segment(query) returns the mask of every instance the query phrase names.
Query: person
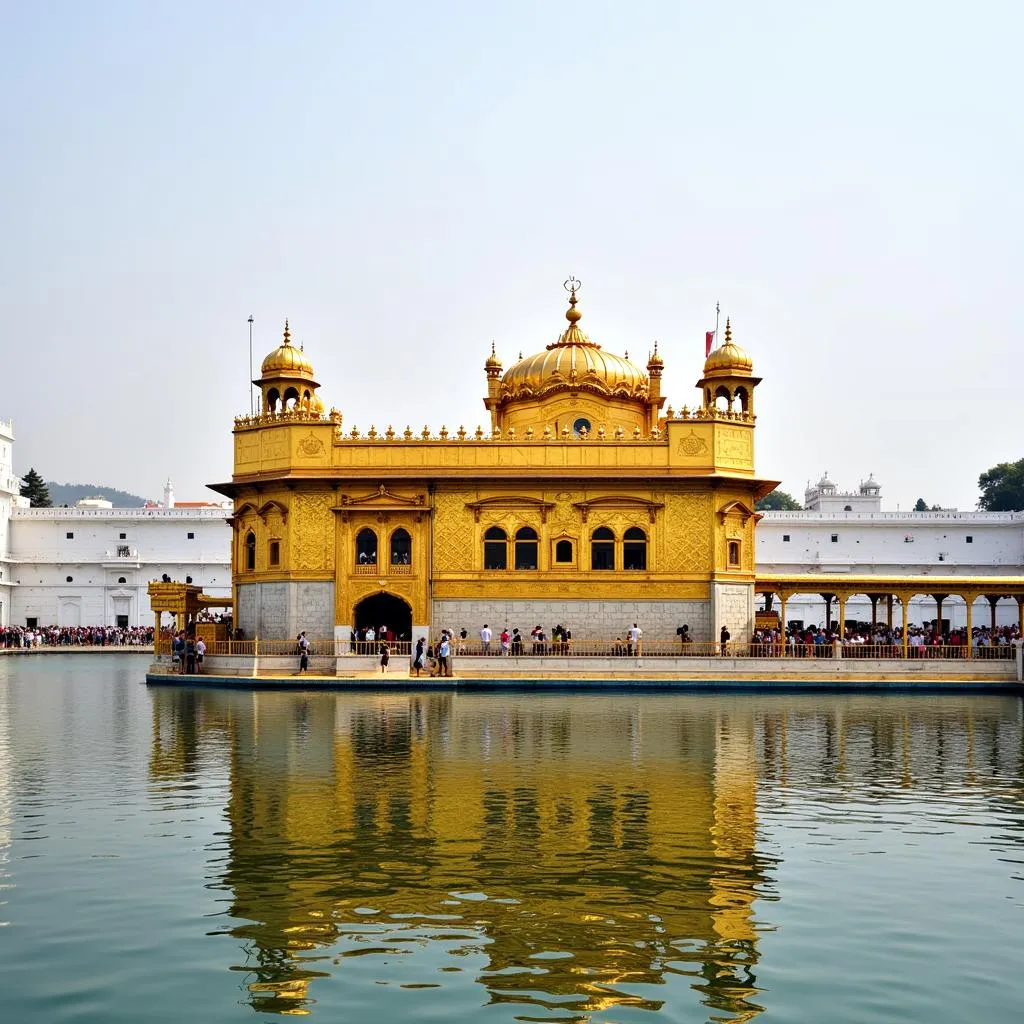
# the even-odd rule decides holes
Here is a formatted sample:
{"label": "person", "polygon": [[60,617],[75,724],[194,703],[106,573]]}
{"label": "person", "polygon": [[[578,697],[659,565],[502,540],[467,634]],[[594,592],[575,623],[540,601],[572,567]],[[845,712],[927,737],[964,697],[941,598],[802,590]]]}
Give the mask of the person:
{"label": "person", "polygon": [[459,636],[459,644],[458,642],[456,653],[460,655],[466,654],[466,642],[469,634],[464,626],[460,631]]}
{"label": "person", "polygon": [[722,625],[720,633],[720,652],[721,656],[726,656],[727,652],[727,646],[731,638],[730,633],[726,625]]}
{"label": "person", "polygon": [[629,645],[629,654],[639,657],[641,653],[641,645],[642,630],[635,621],[633,625],[628,631]]}
{"label": "person", "polygon": [[685,653],[687,645],[692,642],[692,637],[690,636],[688,624],[684,624],[677,629],[677,634],[680,638],[682,651]]}
{"label": "person", "polygon": [[513,630],[510,643],[511,645],[511,656],[516,657],[522,656],[523,652],[523,639],[517,626]]}
{"label": "person", "polygon": [[196,654],[195,641],[193,636],[188,636],[186,643],[186,660],[187,666],[186,668],[187,674],[195,674]]}
{"label": "person", "polygon": [[297,638],[297,645],[300,658],[299,669],[296,674],[305,673],[308,669],[308,659],[309,643],[303,630]]}
{"label": "person", "polygon": [[507,656],[509,653],[510,645],[511,641],[511,637],[506,626],[502,631],[500,635],[500,640],[501,654]]}
{"label": "person", "polygon": [[450,642],[447,633],[443,632],[441,636],[441,641],[438,649],[439,675],[449,677],[452,675],[450,660]]}
{"label": "person", "polygon": [[480,631],[482,654],[486,656],[490,653],[490,646],[492,638],[492,632],[488,624],[485,623]]}
{"label": "person", "polygon": [[172,655],[175,671],[179,673],[184,673],[184,643],[180,634],[175,634],[172,643]]}
{"label": "person", "polygon": [[390,655],[390,652],[388,644],[386,640],[382,640],[379,645],[380,653],[380,660],[381,672],[382,674],[386,673]]}
{"label": "person", "polygon": [[196,668],[197,674],[202,674],[204,659],[206,651],[206,646],[205,642],[202,638],[198,638],[195,645],[196,655]]}
{"label": "person", "polygon": [[417,678],[419,676],[424,665],[425,659],[425,638],[421,636],[417,640],[414,654],[413,665]]}

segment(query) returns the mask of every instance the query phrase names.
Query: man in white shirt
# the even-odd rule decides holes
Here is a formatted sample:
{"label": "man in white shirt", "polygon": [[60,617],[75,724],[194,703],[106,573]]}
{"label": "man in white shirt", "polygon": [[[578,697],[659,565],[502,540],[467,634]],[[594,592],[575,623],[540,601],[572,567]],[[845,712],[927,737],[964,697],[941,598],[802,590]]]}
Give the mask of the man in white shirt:
{"label": "man in white shirt", "polygon": [[490,645],[492,638],[492,632],[488,624],[485,624],[480,631],[480,636],[482,648],[482,653],[487,656],[490,652]]}
{"label": "man in white shirt", "polygon": [[628,631],[630,646],[630,653],[640,657],[640,647],[642,631],[636,622]]}

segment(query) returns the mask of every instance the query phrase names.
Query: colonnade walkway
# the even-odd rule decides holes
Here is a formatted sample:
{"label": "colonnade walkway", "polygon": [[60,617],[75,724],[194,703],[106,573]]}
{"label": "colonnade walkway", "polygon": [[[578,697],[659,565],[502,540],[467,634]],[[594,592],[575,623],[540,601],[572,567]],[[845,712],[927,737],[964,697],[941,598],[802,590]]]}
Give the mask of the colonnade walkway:
{"label": "colonnade walkway", "polygon": [[[872,628],[882,623],[891,629],[893,625],[893,608],[898,602],[903,625],[907,624],[910,601],[916,597],[931,597],[936,603],[935,621],[941,625],[944,606],[952,599],[960,599],[966,606],[966,630],[968,641],[960,657],[972,658],[970,639],[974,625],[983,625],[996,632],[997,603],[1007,600],[1016,601],[1019,631],[1024,635],[1024,576],[989,576],[983,577],[923,575],[903,576],[870,574],[858,575],[851,574],[802,573],[798,574],[757,574],[755,592],[765,598],[765,610],[773,611],[775,598],[779,598],[781,623],[786,624],[786,603],[797,596],[819,595],[823,602],[823,620],[828,631],[836,622],[841,636],[845,634],[847,602],[853,597],[865,596],[870,600]],[[975,604],[980,601],[987,602],[988,621],[974,621]],[[903,658],[909,655],[909,630],[902,629]],[[838,604],[838,616],[833,616],[833,604]]]}

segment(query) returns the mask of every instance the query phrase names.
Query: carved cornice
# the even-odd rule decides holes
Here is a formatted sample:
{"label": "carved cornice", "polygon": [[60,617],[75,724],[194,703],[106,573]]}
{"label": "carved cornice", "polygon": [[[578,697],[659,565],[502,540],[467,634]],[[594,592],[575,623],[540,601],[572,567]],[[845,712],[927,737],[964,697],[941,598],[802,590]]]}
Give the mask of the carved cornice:
{"label": "carved cornice", "polygon": [[741,517],[744,527],[750,518],[757,514],[752,509],[741,501],[735,500],[727,503],[718,510],[718,515],[723,525],[729,515],[737,515]]}
{"label": "carved cornice", "polygon": [[664,503],[655,502],[641,497],[625,495],[600,496],[582,501],[573,503],[574,507],[579,510],[582,522],[587,523],[591,508],[605,508],[623,510],[632,510],[643,509],[647,511],[651,523],[656,522],[656,513],[664,507]]}
{"label": "carved cornice", "polygon": [[546,523],[548,512],[556,507],[555,503],[527,495],[501,495],[466,503],[465,507],[473,511],[475,522],[479,522],[482,511],[490,509],[533,509],[540,512],[542,523]]}

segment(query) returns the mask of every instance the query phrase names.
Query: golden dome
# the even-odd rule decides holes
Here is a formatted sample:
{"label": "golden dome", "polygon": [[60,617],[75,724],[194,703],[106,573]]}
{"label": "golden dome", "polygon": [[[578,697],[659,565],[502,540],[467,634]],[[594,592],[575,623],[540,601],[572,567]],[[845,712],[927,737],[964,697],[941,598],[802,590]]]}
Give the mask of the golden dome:
{"label": "golden dome", "polygon": [[567,289],[571,284],[570,306],[565,315],[569,325],[559,338],[542,352],[521,359],[501,377],[500,395],[505,398],[538,398],[557,390],[587,390],[603,395],[647,399],[649,380],[643,370],[625,358],[602,350],[578,325],[583,314],[577,309],[576,287],[579,283],[572,280],[566,283]]}
{"label": "golden dome", "polygon": [[725,330],[725,341],[721,346],[710,353],[704,365],[704,375],[714,372],[729,372],[747,374],[751,373],[753,369],[753,363],[751,358],[745,350],[733,343],[730,320],[727,318]]}
{"label": "golden dome", "polygon": [[282,344],[266,356],[261,365],[261,373],[265,376],[283,373],[287,375],[297,374],[311,377],[314,371],[312,365],[305,356],[302,350],[292,345],[288,323],[286,319]]}
{"label": "golden dome", "polygon": [[497,356],[494,342],[492,340],[492,345],[491,352],[485,363],[485,369],[500,369],[502,365],[500,360]]}
{"label": "golden dome", "polygon": [[655,340],[653,352],[650,356],[647,364],[649,371],[655,367],[664,368],[664,362],[658,351],[658,344]]}

